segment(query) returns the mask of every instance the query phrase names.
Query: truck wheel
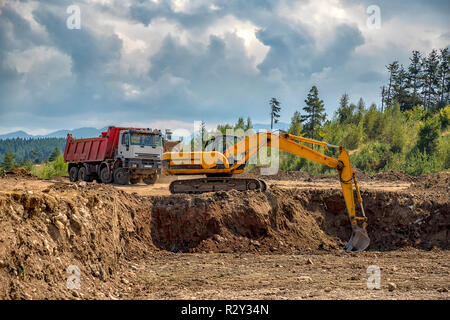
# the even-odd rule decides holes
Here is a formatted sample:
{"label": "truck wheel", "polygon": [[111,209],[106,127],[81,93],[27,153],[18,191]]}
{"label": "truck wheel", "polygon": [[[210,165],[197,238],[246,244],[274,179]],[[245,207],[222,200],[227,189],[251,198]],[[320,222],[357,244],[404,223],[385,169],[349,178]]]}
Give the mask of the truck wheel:
{"label": "truck wheel", "polygon": [[74,166],[70,168],[69,173],[69,180],[72,182],[76,182],[78,179],[78,167]]}
{"label": "truck wheel", "polygon": [[114,170],[114,182],[117,184],[124,185],[128,184],[129,180],[129,173],[126,169],[122,168],[118,168]]}
{"label": "truck wheel", "polygon": [[111,172],[108,167],[106,167],[102,169],[100,173],[100,178],[103,183],[107,184],[112,183],[113,179],[113,174],[112,176]]}
{"label": "truck wheel", "polygon": [[158,179],[158,175],[156,174],[145,178],[143,178],[143,182],[147,184],[155,184],[155,183],[157,180]]}
{"label": "truck wheel", "polygon": [[81,167],[78,171],[78,180],[83,181],[90,182],[89,179],[89,175],[88,177],[87,171],[85,167]]}

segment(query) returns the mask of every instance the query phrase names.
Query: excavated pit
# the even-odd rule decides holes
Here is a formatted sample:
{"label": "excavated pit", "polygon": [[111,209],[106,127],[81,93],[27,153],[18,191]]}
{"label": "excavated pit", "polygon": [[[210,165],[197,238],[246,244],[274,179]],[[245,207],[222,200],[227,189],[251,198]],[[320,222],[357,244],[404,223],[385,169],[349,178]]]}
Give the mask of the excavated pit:
{"label": "excavated pit", "polygon": [[[0,280],[0,297],[21,298],[23,279],[28,278],[32,287],[34,281],[65,287],[65,269],[70,265],[79,265],[89,281],[106,281],[115,277],[116,272],[125,261],[155,256],[161,250],[175,252],[219,252],[275,254],[287,253],[294,254],[338,251],[349,239],[351,231],[342,195],[340,189],[289,189],[272,186],[268,192],[220,192],[197,195],[141,196],[125,192],[113,186],[94,184],[58,182],[38,191],[8,190],[0,189]],[[427,250],[436,247],[449,250],[450,205],[448,189],[448,174],[441,176],[429,176],[425,180],[436,182],[431,185],[416,180],[409,189],[401,191],[382,191],[363,188],[362,194],[369,222],[368,233],[372,242],[367,250],[386,251],[407,247],[414,247]],[[10,183],[16,185],[23,180],[2,180],[10,177],[0,178],[0,187]]]}
{"label": "excavated pit", "polygon": [[[166,197],[157,197],[153,199],[151,230],[153,243],[160,248],[176,252],[196,252],[201,251],[224,252],[249,251],[286,253],[319,250],[331,250],[341,248],[351,236],[351,230],[341,190],[285,190],[272,187],[267,193],[243,192],[220,192],[195,196],[181,195]],[[428,249],[435,247],[449,249],[450,208],[448,200],[404,192],[364,191],[363,195],[366,213],[369,222],[368,233],[371,239],[369,250],[392,250],[407,246]]]}

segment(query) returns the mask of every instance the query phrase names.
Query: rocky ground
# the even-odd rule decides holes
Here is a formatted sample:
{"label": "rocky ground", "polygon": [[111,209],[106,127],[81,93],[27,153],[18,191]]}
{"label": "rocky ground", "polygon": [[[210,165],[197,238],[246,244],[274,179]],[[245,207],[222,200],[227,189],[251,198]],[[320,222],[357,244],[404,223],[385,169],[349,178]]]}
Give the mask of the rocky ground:
{"label": "rocky ground", "polygon": [[[79,182],[71,184],[65,177],[47,181],[36,179],[21,170],[0,176],[0,299],[304,299],[449,299],[450,279],[449,228],[450,224],[449,173],[413,177],[400,173],[390,172],[371,177],[357,171],[369,223],[368,232],[372,242],[368,251],[357,254],[342,253],[341,249],[350,236],[350,228],[337,178],[333,176],[312,177],[304,173],[284,172],[265,178],[270,188],[265,192],[220,192],[197,195],[169,195],[167,177],[152,186],[140,185],[118,186]],[[373,264],[380,268],[380,290],[367,289],[367,268]],[[258,176],[257,170],[252,170],[245,175]]]}

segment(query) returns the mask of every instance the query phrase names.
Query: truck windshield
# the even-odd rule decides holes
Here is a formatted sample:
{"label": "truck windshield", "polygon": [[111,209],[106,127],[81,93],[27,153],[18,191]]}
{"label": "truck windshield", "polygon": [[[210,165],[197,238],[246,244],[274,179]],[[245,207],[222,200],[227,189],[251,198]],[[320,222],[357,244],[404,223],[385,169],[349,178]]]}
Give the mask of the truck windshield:
{"label": "truck windshield", "polygon": [[132,135],[131,133],[131,145],[136,145],[149,146],[158,147],[162,145],[162,139],[160,135],[156,135],[142,134],[133,133]]}

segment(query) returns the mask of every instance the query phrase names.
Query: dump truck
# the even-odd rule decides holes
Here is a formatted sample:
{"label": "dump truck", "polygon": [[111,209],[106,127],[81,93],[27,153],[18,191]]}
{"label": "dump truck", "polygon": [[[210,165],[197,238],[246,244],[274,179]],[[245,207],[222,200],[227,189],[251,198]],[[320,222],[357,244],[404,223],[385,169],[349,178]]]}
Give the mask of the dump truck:
{"label": "dump truck", "polygon": [[94,180],[100,183],[113,183],[124,185],[129,183],[136,184],[142,179],[144,183],[151,184],[155,183],[161,171],[161,161],[163,150],[162,134],[160,130],[147,128],[137,128],[115,127],[111,126],[98,137],[92,138],[74,139],[70,133],[68,134],[64,153],[64,159],[68,164],[68,171],[70,182],[83,181],[90,182]]}

